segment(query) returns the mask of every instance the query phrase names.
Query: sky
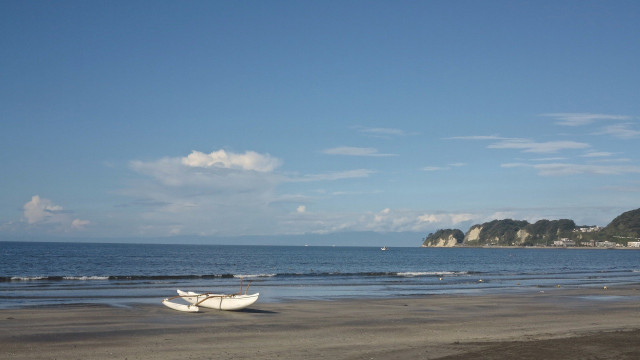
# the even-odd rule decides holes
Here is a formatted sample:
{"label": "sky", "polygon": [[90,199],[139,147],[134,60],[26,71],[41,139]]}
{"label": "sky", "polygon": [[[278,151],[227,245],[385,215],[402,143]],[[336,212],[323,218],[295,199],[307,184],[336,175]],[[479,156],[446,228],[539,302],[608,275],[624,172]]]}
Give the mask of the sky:
{"label": "sky", "polygon": [[622,212],[640,207],[640,1],[0,1],[0,8],[0,240],[44,240],[282,244],[309,244],[419,246],[427,234],[446,227],[467,231],[471,225],[498,219],[536,220],[572,218],[578,225],[606,225]]}

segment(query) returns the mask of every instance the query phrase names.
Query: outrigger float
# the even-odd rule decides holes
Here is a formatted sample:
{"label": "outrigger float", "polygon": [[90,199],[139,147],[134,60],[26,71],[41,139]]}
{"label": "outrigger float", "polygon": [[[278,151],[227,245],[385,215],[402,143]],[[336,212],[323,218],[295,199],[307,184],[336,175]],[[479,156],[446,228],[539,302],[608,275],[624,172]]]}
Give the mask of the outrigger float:
{"label": "outrigger float", "polygon": [[[219,310],[227,310],[234,311],[243,309],[255,303],[258,299],[260,293],[248,294],[250,283],[246,288],[243,295],[241,280],[241,286],[240,293],[232,294],[197,293],[188,291],[177,290],[178,295],[173,297],[164,299],[162,302],[165,306],[178,311],[189,312],[200,312],[199,306]],[[170,301],[178,298],[181,298],[188,302],[188,305]]]}

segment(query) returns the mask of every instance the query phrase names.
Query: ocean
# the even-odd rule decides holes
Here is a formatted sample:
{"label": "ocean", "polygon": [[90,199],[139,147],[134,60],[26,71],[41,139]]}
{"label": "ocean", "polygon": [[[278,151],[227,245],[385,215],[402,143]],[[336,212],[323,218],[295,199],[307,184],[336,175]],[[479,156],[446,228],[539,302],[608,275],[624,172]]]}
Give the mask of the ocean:
{"label": "ocean", "polygon": [[441,294],[472,294],[541,291],[559,286],[565,288],[598,287],[640,284],[640,250],[484,248],[394,248],[382,252],[379,247],[253,246],[119,244],[43,242],[0,242],[0,308],[7,308],[69,304],[105,304],[124,307],[139,304],[159,304],[163,298],[174,296],[177,289],[196,291],[233,293],[250,284],[249,293],[260,292],[260,302],[280,302],[292,300],[331,300],[349,298],[392,298]]}

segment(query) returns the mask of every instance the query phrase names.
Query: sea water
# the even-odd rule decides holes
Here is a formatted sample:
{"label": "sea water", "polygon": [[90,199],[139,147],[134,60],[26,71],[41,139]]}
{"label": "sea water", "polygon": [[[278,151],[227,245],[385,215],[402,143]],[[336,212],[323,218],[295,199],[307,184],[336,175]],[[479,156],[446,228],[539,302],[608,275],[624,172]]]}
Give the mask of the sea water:
{"label": "sea water", "polygon": [[640,250],[490,248],[395,248],[382,252],[379,247],[338,247],[175,245],[27,242],[0,242],[0,308],[69,304],[107,304],[121,306],[144,303],[158,303],[161,299],[175,295],[176,289],[206,292],[232,293],[240,291],[241,280],[244,291],[260,292],[260,302],[275,302],[291,300],[328,300],[348,298],[383,298],[440,294],[477,294],[497,292],[542,291],[546,288],[609,287],[620,285],[640,284]]}

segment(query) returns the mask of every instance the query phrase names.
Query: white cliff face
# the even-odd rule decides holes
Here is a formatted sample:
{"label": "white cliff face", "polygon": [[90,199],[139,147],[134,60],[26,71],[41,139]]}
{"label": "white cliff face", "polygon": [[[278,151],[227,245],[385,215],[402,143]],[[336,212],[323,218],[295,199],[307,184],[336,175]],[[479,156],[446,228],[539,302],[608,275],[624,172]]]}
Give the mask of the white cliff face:
{"label": "white cliff face", "polygon": [[480,233],[482,230],[482,226],[478,225],[474,226],[469,230],[465,236],[464,243],[470,242],[478,242]]}
{"label": "white cliff face", "polygon": [[517,241],[516,239],[515,245],[520,245],[526,242],[530,235],[526,230],[522,229],[518,231],[516,235],[517,237]]}
{"label": "white cliff face", "polygon": [[428,243],[422,245],[422,247],[453,247],[457,245],[457,241],[453,235],[450,235],[446,237],[441,237],[428,242]]}
{"label": "white cliff face", "polygon": [[457,241],[453,235],[449,235],[446,239],[441,239],[438,243],[439,246],[444,247],[452,247],[456,245],[457,243]]}

